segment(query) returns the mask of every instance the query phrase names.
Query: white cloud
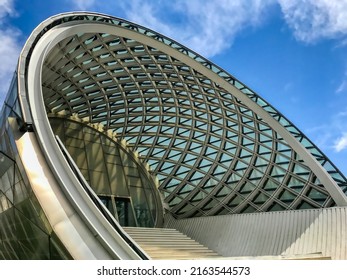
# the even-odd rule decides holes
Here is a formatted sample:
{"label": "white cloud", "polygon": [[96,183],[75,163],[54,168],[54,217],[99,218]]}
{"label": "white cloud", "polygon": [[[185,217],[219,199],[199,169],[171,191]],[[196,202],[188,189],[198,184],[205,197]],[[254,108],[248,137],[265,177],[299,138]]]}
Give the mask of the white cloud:
{"label": "white cloud", "polygon": [[[71,0],[73,7],[80,10],[97,10],[116,15],[121,11],[127,19],[154,29],[183,43],[206,56],[212,56],[221,52],[231,45],[236,35],[248,27],[257,27],[267,18],[266,14],[270,12],[270,8],[279,5],[282,11],[284,19],[298,40],[311,43],[323,38],[340,38],[342,42],[346,42],[347,30],[347,0],[341,0],[237,0],[212,0],[208,1],[194,0],[187,1],[179,0],[172,1],[150,0],[109,1],[101,0]],[[11,0],[0,0],[5,3]],[[176,18],[171,15],[176,15]]]}
{"label": "white cloud", "polygon": [[[132,1],[122,2],[121,6],[124,11],[126,15],[126,19],[142,25],[146,27],[150,28],[167,36],[174,34],[177,30],[177,26],[173,23],[168,22],[170,21],[165,22],[165,20],[160,18],[161,15],[166,13],[162,11],[165,11],[164,6],[167,5],[171,6],[170,2],[160,4],[155,1],[150,1],[146,0],[142,1],[138,0],[130,0]],[[184,34],[184,31],[180,32]]]}
{"label": "white cloud", "polygon": [[96,3],[96,1],[94,0],[73,0],[71,1],[74,6],[74,8],[83,11],[93,9],[93,8]]}
{"label": "white cloud", "polygon": [[0,67],[0,98],[5,96],[6,94],[16,66],[20,51],[20,47],[17,40],[19,35],[18,31],[12,29],[2,30],[0,28],[0,62],[1,60]]}
{"label": "white cloud", "polygon": [[341,38],[347,34],[347,1],[343,0],[304,0],[306,1],[298,0],[278,0],[287,23],[293,30],[295,37],[299,40],[311,43],[323,38]]}
{"label": "white cloud", "polygon": [[246,1],[240,0],[230,1],[226,0],[212,1],[201,1],[197,0],[183,1],[145,1],[133,0],[131,1],[123,2],[122,7],[128,19],[153,29],[170,37],[180,42],[201,54],[210,57],[215,55],[230,47],[236,35],[245,28],[257,26],[263,22],[265,14],[269,5],[274,3],[274,0],[254,0]]}
{"label": "white cloud", "polygon": [[5,16],[10,15],[16,14],[15,13],[13,7],[13,0],[0,0],[0,20],[2,20]]}
{"label": "white cloud", "polygon": [[339,85],[335,91],[338,95],[339,94],[343,92],[347,91],[347,70],[346,70],[343,76],[342,80]]}
{"label": "white cloud", "polygon": [[345,133],[335,141],[334,145],[334,149],[336,152],[340,152],[345,149],[347,149],[347,133]]}
{"label": "white cloud", "polygon": [[347,0],[251,0],[247,1],[241,0],[214,0],[207,1],[193,0],[187,1],[179,0],[173,1],[151,0],[138,0],[118,1],[72,0],[74,8],[85,10],[90,9],[106,11],[108,13],[117,15],[121,10],[126,18],[155,30],[171,37],[204,55],[211,57],[221,52],[230,46],[237,35],[246,28],[259,26],[267,18],[266,14],[277,4],[281,7],[284,19],[291,29],[298,40],[306,42],[314,42],[320,39],[329,38],[339,38],[346,41],[347,31]]}
{"label": "white cloud", "polygon": [[267,12],[267,8],[277,0],[237,0],[231,1],[227,0],[209,1],[192,0],[188,1],[134,0],[120,2],[116,1],[102,7],[102,3],[91,0],[87,1],[77,0],[72,0],[75,9],[92,9],[116,15],[121,11],[125,14],[125,18],[136,23],[143,25],[172,38],[205,56],[211,57],[221,52],[230,46],[238,33],[248,27],[252,27],[260,25],[266,17],[263,16]]}
{"label": "white cloud", "polygon": [[208,56],[212,56],[219,53],[231,45],[237,34],[246,28],[260,25],[264,19],[263,15],[267,10],[266,8],[274,1],[261,1],[257,0],[249,1],[230,1],[226,0],[216,1],[205,1],[203,2],[195,0],[193,1],[184,1],[183,9],[187,10],[188,18],[192,19],[189,26],[195,26],[188,35],[183,38],[187,43],[199,52],[207,55]]}
{"label": "white cloud", "polygon": [[13,0],[0,0],[0,59],[0,105],[8,92],[9,85],[16,67],[17,61],[20,51],[20,45],[18,41],[20,35],[19,31],[11,27],[6,25],[6,21],[7,17],[16,15],[16,12],[13,7]]}
{"label": "white cloud", "polygon": [[309,128],[306,132],[310,139],[312,139],[315,144],[322,149],[328,151],[333,151],[338,153],[343,151],[347,149],[347,111],[343,111],[332,115],[330,119],[325,123],[317,127]]}
{"label": "white cloud", "polygon": [[336,90],[336,93],[339,93],[343,92],[347,90],[347,77],[344,78],[344,79]]}

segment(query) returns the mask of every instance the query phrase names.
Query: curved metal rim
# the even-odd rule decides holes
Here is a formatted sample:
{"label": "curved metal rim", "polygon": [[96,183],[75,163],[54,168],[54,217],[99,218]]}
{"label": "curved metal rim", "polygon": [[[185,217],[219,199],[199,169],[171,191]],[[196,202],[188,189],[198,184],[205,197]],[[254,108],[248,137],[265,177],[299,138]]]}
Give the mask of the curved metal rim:
{"label": "curved metal rim", "polygon": [[[105,22],[94,23],[103,26],[103,32],[107,32],[104,29],[111,30],[110,35],[116,28],[118,31],[117,35],[122,34],[131,36],[140,42],[141,41],[156,47],[189,65],[221,85],[231,93],[246,104],[256,113],[270,124],[272,128],[280,134],[304,160],[311,169],[325,186],[338,205],[347,205],[347,200],[346,196],[324,167],[317,161],[317,156],[313,156],[309,149],[303,145],[303,139],[312,144],[303,134],[270,105],[238,81],[221,69],[195,53],[180,45],[174,41],[150,30],[129,22],[108,16],[94,13],[70,13],[59,15],[51,18],[38,27],[35,35],[39,34],[40,29],[44,34],[47,30],[42,31],[45,26],[48,30],[48,25],[54,27],[57,21],[73,17],[78,22],[70,21],[72,27],[74,23],[86,25],[88,21],[86,17],[90,16],[97,17]],[[314,149],[320,153],[319,157],[323,157],[326,161],[330,162],[319,150],[318,148],[312,145]],[[336,168],[332,163],[336,173],[345,178]],[[270,111],[275,113],[280,118],[276,120]],[[19,68],[22,69],[25,61],[21,60]],[[116,20],[120,25],[115,25]],[[28,45],[26,49],[32,47]],[[287,129],[288,126],[293,129]],[[58,26],[63,26],[63,23]],[[282,124],[285,123],[286,127]]]}

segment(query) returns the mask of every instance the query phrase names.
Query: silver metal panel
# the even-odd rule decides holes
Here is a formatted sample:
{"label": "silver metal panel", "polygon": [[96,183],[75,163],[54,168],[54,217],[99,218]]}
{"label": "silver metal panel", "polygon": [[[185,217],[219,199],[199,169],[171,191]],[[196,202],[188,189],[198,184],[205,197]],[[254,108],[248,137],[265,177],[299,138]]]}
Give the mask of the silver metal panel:
{"label": "silver metal panel", "polygon": [[192,238],[214,250],[225,257],[256,256],[297,256],[321,253],[323,257],[330,257],[333,259],[347,259],[346,225],[347,223],[347,207],[334,207],[332,208],[288,211],[261,213],[227,215],[215,217],[203,217],[177,220],[167,214],[166,219],[166,226],[178,229]]}

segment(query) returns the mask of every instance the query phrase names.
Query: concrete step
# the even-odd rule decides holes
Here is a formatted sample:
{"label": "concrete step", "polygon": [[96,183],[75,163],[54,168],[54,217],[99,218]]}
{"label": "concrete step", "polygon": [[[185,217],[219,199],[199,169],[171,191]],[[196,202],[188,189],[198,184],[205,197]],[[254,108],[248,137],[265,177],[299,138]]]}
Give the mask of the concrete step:
{"label": "concrete step", "polygon": [[175,259],[179,260],[188,259],[203,259],[220,258],[221,256],[217,253],[187,236],[175,229],[167,228],[152,228],[130,227],[124,227],[124,229],[138,245],[142,247],[145,252],[153,259]]}

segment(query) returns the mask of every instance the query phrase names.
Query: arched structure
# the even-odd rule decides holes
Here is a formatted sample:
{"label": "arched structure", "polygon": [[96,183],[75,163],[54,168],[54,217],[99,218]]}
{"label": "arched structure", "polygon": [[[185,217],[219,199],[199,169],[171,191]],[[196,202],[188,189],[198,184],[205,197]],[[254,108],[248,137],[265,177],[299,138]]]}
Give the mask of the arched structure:
{"label": "arched structure", "polygon": [[[21,203],[30,208],[30,213],[43,211],[30,227],[38,227],[57,257],[88,258],[147,258],[146,253],[123,232],[122,226],[160,227],[171,219],[184,220],[208,216],[318,209],[347,206],[347,180],[321,151],[287,119],[266,101],[224,70],[173,40],[139,25],[105,15],[89,13],[68,13],[51,17],[34,30],[23,49],[15,76],[1,116],[1,152],[8,163],[0,168],[2,199],[7,202],[0,215],[10,221],[17,212],[26,215]],[[2,245],[3,257],[13,257],[12,244],[21,244],[17,239]],[[18,203],[10,193],[17,193],[20,185],[22,199]],[[36,155],[35,161],[28,160],[28,151]],[[66,231],[73,232],[71,240],[67,240]],[[46,254],[42,255],[35,253],[37,258],[51,258]],[[20,257],[28,257],[33,250],[29,250]],[[13,183],[7,182],[10,176],[14,176]]]}

